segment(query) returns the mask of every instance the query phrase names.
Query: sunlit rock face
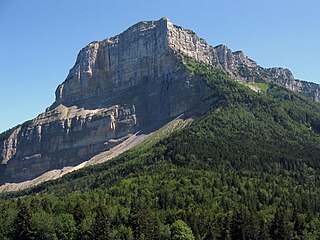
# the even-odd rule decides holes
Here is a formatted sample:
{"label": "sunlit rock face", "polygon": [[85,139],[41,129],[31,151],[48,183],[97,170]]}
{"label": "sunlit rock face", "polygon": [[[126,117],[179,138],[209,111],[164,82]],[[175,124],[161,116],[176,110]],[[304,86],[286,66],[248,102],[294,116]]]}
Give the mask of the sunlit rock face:
{"label": "sunlit rock face", "polygon": [[234,52],[224,45],[213,47],[200,38],[192,31],[174,25],[166,17],[156,21],[145,21],[137,23],[119,35],[100,41],[92,42],[81,50],[77,57],[76,62],[63,83],[59,85],[56,91],[56,100],[46,111],[34,119],[16,127],[0,135],[1,153],[0,183],[9,182],[19,182],[34,178],[49,170],[75,165],[84,161],[100,152],[111,148],[110,139],[118,139],[155,125],[159,127],[171,119],[185,113],[204,113],[212,106],[217,99],[212,91],[201,78],[188,73],[181,64],[181,56],[188,56],[212,66],[222,68],[232,79],[239,80],[257,82],[268,80],[273,81],[295,91],[299,92],[319,102],[319,85],[312,83],[296,80],[288,69],[278,68],[263,68],[239,51]]}
{"label": "sunlit rock face", "polygon": [[181,61],[169,45],[168,36],[169,32],[168,27],[169,21],[164,18],[158,21],[140,22],[117,36],[98,42],[91,43],[80,51],[74,66],[70,71],[66,79],[56,90],[56,100],[47,110],[36,118],[1,135],[2,150],[0,159],[2,163],[0,182],[19,182],[31,179],[49,170],[77,164],[111,147],[110,139],[118,139],[155,125],[159,127],[171,119],[194,109],[198,112],[204,112],[209,105],[215,100],[210,90],[201,78],[191,75],[181,65]]}

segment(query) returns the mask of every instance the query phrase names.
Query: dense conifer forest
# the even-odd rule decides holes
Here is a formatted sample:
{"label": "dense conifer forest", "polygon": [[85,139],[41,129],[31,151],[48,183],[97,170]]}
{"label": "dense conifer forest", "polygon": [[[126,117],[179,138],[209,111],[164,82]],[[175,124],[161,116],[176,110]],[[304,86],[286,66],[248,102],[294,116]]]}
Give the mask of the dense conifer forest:
{"label": "dense conifer forest", "polygon": [[110,161],[99,165],[89,167],[67,175],[56,181],[52,181],[22,192],[2,194],[0,202],[0,239],[164,239],[320,239],[320,105],[300,95],[289,91],[266,80],[258,84],[264,89],[261,93],[254,92],[247,87],[229,78],[222,70],[209,67],[189,59],[183,59],[185,67],[193,74],[202,76],[218,100],[208,113],[196,119],[187,127],[155,141],[148,141]]}

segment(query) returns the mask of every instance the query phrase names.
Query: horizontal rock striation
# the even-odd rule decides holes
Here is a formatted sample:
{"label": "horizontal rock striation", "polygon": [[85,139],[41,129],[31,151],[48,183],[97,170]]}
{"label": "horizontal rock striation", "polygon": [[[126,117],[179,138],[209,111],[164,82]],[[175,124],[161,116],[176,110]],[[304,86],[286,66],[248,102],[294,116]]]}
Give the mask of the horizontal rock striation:
{"label": "horizontal rock striation", "polygon": [[295,91],[299,92],[319,102],[319,85],[302,81],[296,80],[288,69],[278,68],[263,68],[239,51],[234,52],[223,45],[212,47],[190,30],[173,25],[166,17],[156,21],[145,21],[137,23],[119,35],[100,41],[92,42],[81,50],[78,55],[75,64],[69,73],[66,79],[56,90],[56,100],[46,111],[34,119],[5,132],[0,135],[1,151],[0,183],[9,182],[19,182],[35,178],[41,174],[50,170],[78,164],[101,152],[109,149],[121,141],[116,140],[141,130],[164,124],[174,117],[187,112],[204,113],[217,99],[202,79],[187,72],[181,64],[181,54],[188,56],[215,67],[223,68],[233,79],[257,82],[268,80],[273,81]]}
{"label": "horizontal rock striation", "polygon": [[135,113],[134,109],[126,109],[116,106],[109,108],[90,110],[79,109],[75,107],[67,108],[62,105],[60,105],[54,109],[41,114],[29,123],[25,124],[14,129],[8,136],[1,139],[3,142],[3,147],[1,155],[2,159],[2,174],[1,178],[2,182],[8,181],[13,182],[17,182],[24,180],[31,179],[51,169],[58,169],[66,166],[75,165],[93,156],[98,152],[106,150],[113,146],[113,144],[108,144],[107,139],[119,138],[134,132],[137,124]]}
{"label": "horizontal rock striation", "polygon": [[16,128],[12,132],[1,135],[1,140],[3,147],[0,160],[2,164],[0,182],[19,182],[34,178],[47,171],[65,166],[71,166],[88,159],[120,141],[110,141],[155,126],[161,126],[176,116],[194,109],[198,112],[205,112],[216,98],[201,78],[194,76],[186,71],[179,58],[169,46],[168,39],[168,20],[164,18],[158,21],[140,22],[117,36],[98,42],[91,43],[80,51],[77,57],[75,65],[70,71],[66,79],[56,90],[56,100],[46,111],[31,121]]}

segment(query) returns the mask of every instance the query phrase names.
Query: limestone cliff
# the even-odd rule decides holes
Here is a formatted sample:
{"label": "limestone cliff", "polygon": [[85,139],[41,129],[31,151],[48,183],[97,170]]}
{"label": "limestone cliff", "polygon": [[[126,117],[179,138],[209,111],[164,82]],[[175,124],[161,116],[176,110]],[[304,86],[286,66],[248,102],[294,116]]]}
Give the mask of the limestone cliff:
{"label": "limestone cliff", "polygon": [[270,68],[264,68],[260,66],[254,61],[249,58],[241,51],[234,51],[234,52],[224,45],[219,45],[215,47],[210,46],[204,39],[198,37],[193,31],[178,27],[169,22],[168,23],[168,39],[170,48],[177,52],[182,53],[197,60],[216,67],[221,67],[229,73],[230,77],[236,80],[243,80],[253,82],[259,82],[264,81],[267,79],[282,85],[291,90],[302,94],[320,103],[320,85],[310,82],[302,81],[294,78],[294,77],[290,70],[278,67]]}
{"label": "limestone cliff", "polygon": [[134,109],[125,109],[118,106],[114,106],[110,108],[106,108],[91,110],[79,109],[76,107],[65,108],[67,107],[60,105],[54,109],[41,114],[35,119],[12,130],[13,131],[2,139],[3,147],[1,154],[2,162],[2,181],[18,182],[22,180],[30,179],[48,170],[61,168],[65,166],[75,165],[91,157],[97,153],[113,146],[105,140],[112,138],[119,138],[135,131],[136,123],[136,119]]}
{"label": "limestone cliff", "polygon": [[154,125],[160,126],[175,117],[183,113],[192,112],[203,113],[217,100],[214,93],[208,88],[203,80],[189,73],[182,67],[180,58],[181,54],[186,55],[213,66],[223,68],[233,79],[258,82],[267,79],[279,83],[292,90],[300,92],[319,102],[319,85],[301,81],[295,79],[289,70],[280,68],[265,69],[239,51],[233,52],[224,45],[212,47],[190,30],[173,25],[166,17],[156,21],[144,21],[136,24],[117,36],[100,41],[93,42],[81,50],[77,57],[75,65],[70,71],[66,79],[56,90],[56,100],[46,111],[34,119],[10,130],[0,135],[1,153],[0,183],[9,182],[19,182],[34,178],[47,171],[78,164],[107,149],[114,146],[117,142],[110,139],[118,139]]}
{"label": "limestone cliff", "polygon": [[77,58],[75,66],[71,69],[67,78],[56,90],[56,101],[53,107],[60,103],[67,105],[74,104],[89,107],[96,107],[104,101],[110,102],[111,95],[116,95],[132,87],[151,82],[160,77],[170,79],[172,74],[172,66],[177,65],[177,57],[171,53],[183,54],[210,65],[222,68],[227,71],[232,78],[246,81],[259,82],[267,79],[278,83],[291,90],[299,92],[319,102],[320,85],[295,79],[290,70],[281,68],[263,68],[249,58],[241,51],[234,52],[224,45],[219,45],[215,47],[210,46],[204,39],[198,37],[194,32],[172,24],[167,18],[163,18],[158,21],[141,22],[131,27],[119,35],[99,42],[93,42],[81,50]]}
{"label": "limestone cliff", "polygon": [[66,79],[56,90],[56,101],[47,110],[36,118],[1,135],[2,150],[0,160],[2,164],[0,182],[18,182],[34,178],[49,170],[77,164],[108,148],[118,142],[110,139],[117,139],[155,125],[159,127],[178,115],[194,109],[198,112],[205,112],[212,102],[216,100],[214,95],[206,85],[203,80],[190,74],[181,66],[179,58],[169,46],[168,39],[168,20],[164,18],[157,21],[141,22],[131,27],[120,35],[98,42],[91,43],[80,51],[74,66],[70,71]]}

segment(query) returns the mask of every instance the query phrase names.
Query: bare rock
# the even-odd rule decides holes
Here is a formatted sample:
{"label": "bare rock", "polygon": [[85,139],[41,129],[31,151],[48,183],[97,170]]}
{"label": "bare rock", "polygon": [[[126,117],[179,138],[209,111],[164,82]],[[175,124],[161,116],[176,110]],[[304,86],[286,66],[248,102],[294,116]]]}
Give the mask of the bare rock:
{"label": "bare rock", "polygon": [[56,100],[47,110],[34,119],[5,132],[0,135],[1,151],[0,183],[9,182],[19,182],[32,179],[50,170],[62,168],[66,166],[75,166],[121,142],[117,140],[153,125],[160,126],[181,114],[189,112],[206,112],[217,99],[212,91],[201,78],[188,73],[181,64],[181,55],[185,55],[212,66],[222,68],[234,79],[244,81],[258,82],[267,79],[282,85],[289,89],[302,93],[314,100],[320,101],[319,85],[294,79],[292,74],[288,69],[278,68],[263,68],[240,51],[234,52],[224,45],[210,46],[205,40],[200,38],[192,31],[174,25],[166,17],[156,21],[144,21],[136,24],[117,36],[90,43],[79,52],[76,62],[63,83],[59,85],[56,91]]}

